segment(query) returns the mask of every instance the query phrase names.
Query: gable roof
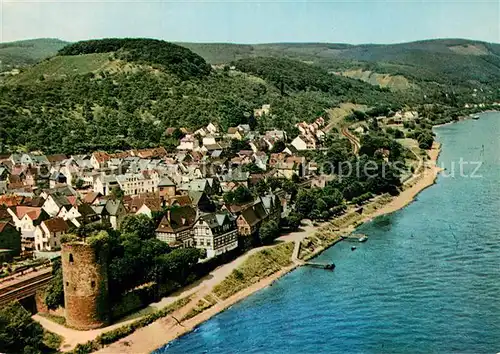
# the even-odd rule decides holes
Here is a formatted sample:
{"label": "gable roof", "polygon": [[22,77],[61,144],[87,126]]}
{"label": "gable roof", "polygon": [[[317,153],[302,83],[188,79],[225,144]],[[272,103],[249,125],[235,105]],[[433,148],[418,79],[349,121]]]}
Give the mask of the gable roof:
{"label": "gable roof", "polygon": [[64,206],[65,207],[71,207],[72,205],[72,204],[68,198],[67,196],[53,194],[48,197],[52,197],[52,198],[56,205],[60,208]]}
{"label": "gable roof", "polygon": [[249,207],[242,211],[242,212],[240,216],[242,218],[251,226],[253,226],[260,222],[260,219],[252,207]]}
{"label": "gable roof", "polygon": [[165,176],[159,181],[158,186],[158,187],[175,186],[175,184],[169,177]]}
{"label": "gable roof", "polygon": [[96,199],[103,195],[99,192],[90,192],[83,198],[83,202],[89,204],[90,204],[94,203]]}
{"label": "gable roof", "polygon": [[117,216],[117,214],[120,208],[120,205],[122,205],[122,202],[119,200],[107,200],[105,207],[105,208],[109,215],[113,216]]}
{"label": "gable roof", "polygon": [[156,231],[161,232],[175,233],[191,228],[194,224],[196,220],[196,210],[188,205],[183,207],[174,208],[169,211],[170,216],[167,215],[163,217]]}
{"label": "gable roof", "polygon": [[172,206],[173,205],[185,206],[193,204],[191,199],[188,195],[184,195],[182,196],[174,196],[169,198],[168,200],[168,204]]}
{"label": "gable roof", "polygon": [[18,219],[22,219],[26,214],[31,220],[37,220],[40,216],[42,212],[42,208],[40,207],[22,206],[18,206],[16,207],[15,208],[15,212]]}
{"label": "gable roof", "polygon": [[97,151],[93,153],[92,154],[92,155],[96,161],[100,163],[108,161],[111,157],[105,152],[101,151]]}
{"label": "gable roof", "polygon": [[214,228],[217,227],[222,226],[225,224],[227,220],[231,220],[228,214],[220,213],[211,213],[207,214],[203,214],[200,218],[202,220],[207,223],[210,228]]}
{"label": "gable roof", "polygon": [[48,161],[52,164],[56,163],[61,162],[67,159],[67,156],[63,154],[56,154],[52,155],[47,155],[46,157]]}
{"label": "gable roof", "polygon": [[68,231],[69,227],[65,220],[61,218],[57,217],[55,218],[54,218],[43,221],[43,223],[49,231],[50,232],[64,232]]}
{"label": "gable roof", "polygon": [[77,206],[77,208],[78,212],[84,217],[92,216],[96,214],[96,213],[89,204],[83,203]]}

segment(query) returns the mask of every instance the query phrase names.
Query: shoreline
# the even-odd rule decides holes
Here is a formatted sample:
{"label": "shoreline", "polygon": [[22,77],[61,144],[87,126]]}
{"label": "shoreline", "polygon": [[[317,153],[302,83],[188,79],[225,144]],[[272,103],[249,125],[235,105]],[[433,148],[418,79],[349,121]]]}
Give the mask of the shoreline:
{"label": "shoreline", "polygon": [[[257,282],[209,308],[193,317],[184,321],[180,324],[171,321],[171,316],[161,319],[96,352],[105,354],[114,353],[149,353],[162,347],[174,340],[194,330],[203,323],[237,303],[260,290],[264,289],[283,276],[297,268],[299,264],[295,263]],[[308,259],[312,259],[342,240],[341,234],[350,233],[362,224],[369,222],[379,216],[390,214],[403,208],[414,201],[418,194],[435,183],[439,174],[442,170],[437,164],[441,149],[441,144],[435,141],[431,149],[427,153],[429,159],[423,163],[423,171],[410,179],[416,178],[408,184],[406,188],[398,195],[379,207],[375,206],[374,210],[363,216],[361,220],[350,221],[335,231],[335,236],[328,240],[327,244],[319,247],[305,257]],[[323,224],[313,229],[309,236],[313,235],[322,228],[331,226],[332,221]],[[189,309],[183,308],[171,314],[177,318],[181,318]],[[207,293],[201,292],[199,299]]]}

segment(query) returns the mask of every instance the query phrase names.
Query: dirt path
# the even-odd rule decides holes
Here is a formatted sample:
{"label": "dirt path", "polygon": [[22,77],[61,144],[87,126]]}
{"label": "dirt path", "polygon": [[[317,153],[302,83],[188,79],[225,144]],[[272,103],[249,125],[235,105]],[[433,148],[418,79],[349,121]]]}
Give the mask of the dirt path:
{"label": "dirt path", "polygon": [[[154,310],[161,309],[184,297],[191,295],[196,294],[195,298],[202,297],[210,293],[213,287],[226,278],[231,272],[242,264],[249,256],[265,248],[274,247],[271,245],[252,249],[236,259],[217,268],[203,278],[175,293],[170,296],[166,297],[155,303],[151,303],[148,307],[149,311]],[[135,321],[143,316],[136,314],[133,319],[125,320],[107,327],[99,329],[87,331],[81,331],[69,328],[59,324],[39,315],[34,315],[33,319],[40,323],[43,327],[52,332],[64,337],[64,341],[61,347],[61,351],[69,351],[78,345],[94,339],[101,334]]]}

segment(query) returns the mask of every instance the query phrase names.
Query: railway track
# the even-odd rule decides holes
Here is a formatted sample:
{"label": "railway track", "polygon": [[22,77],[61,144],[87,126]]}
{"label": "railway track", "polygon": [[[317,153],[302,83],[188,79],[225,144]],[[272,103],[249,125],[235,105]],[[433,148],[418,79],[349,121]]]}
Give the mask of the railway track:
{"label": "railway track", "polygon": [[347,127],[343,127],[341,131],[342,135],[344,135],[350,142],[353,147],[353,153],[356,155],[358,155],[360,148],[361,147],[359,139],[356,136],[349,132],[348,128]]}
{"label": "railway track", "polygon": [[36,291],[46,285],[53,277],[50,271],[49,272],[27,279],[21,281],[2,288],[0,288],[0,306],[3,306],[12,301],[16,300],[20,300],[30,296],[34,295]]}

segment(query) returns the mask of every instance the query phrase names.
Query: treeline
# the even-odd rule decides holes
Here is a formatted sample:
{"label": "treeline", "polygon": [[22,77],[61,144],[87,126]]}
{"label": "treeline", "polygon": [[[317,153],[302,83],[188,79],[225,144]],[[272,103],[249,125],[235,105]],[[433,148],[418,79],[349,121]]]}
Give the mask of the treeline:
{"label": "treeline", "polygon": [[126,38],[124,39],[112,38],[107,39],[83,41],[71,44],[59,50],[58,55],[76,55],[96,53],[108,53],[115,52],[117,58],[140,63],[161,65],[168,71],[173,73],[182,79],[188,79],[194,77],[202,77],[210,74],[211,68],[202,57],[184,47],[161,40]]}

